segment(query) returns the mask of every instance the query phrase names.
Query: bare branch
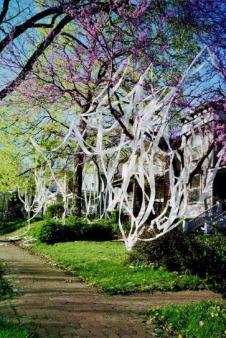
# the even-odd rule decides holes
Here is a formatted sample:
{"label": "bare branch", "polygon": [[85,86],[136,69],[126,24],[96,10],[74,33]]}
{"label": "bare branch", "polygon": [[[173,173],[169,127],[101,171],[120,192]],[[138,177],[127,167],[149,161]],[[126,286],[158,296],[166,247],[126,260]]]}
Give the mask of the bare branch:
{"label": "bare branch", "polygon": [[0,52],[2,52],[7,45],[12,41],[22,34],[28,29],[34,27],[37,21],[38,21],[50,15],[58,13],[59,15],[64,13],[63,10],[64,9],[62,5],[61,6],[49,8],[33,16],[22,24],[19,25],[13,28],[9,34],[0,42]]}
{"label": "bare branch", "polygon": [[71,34],[66,32],[65,31],[62,35],[67,37],[76,42],[81,46],[87,50],[88,50],[88,47],[80,40]]}
{"label": "bare branch", "polygon": [[37,60],[39,58],[52,42],[55,38],[61,31],[72,19],[71,17],[67,16],[60,21],[60,22],[50,33],[45,39],[38,47],[34,53],[30,57],[20,73],[19,74],[12,82],[1,91],[0,92],[0,101],[4,98],[10,93],[17,87],[19,86],[26,77],[29,72],[31,71],[34,64]]}
{"label": "bare branch", "polygon": [[0,23],[2,23],[8,11],[10,0],[4,0],[3,6],[2,10],[0,14]]}

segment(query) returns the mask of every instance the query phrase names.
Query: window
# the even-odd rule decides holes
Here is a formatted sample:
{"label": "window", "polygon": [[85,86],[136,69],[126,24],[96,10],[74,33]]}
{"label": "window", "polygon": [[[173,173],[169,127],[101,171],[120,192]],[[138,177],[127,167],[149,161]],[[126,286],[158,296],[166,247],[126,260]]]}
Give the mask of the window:
{"label": "window", "polygon": [[192,180],[189,191],[189,195],[188,197],[189,199],[189,203],[193,203],[198,202],[201,195],[201,175],[196,175]]}

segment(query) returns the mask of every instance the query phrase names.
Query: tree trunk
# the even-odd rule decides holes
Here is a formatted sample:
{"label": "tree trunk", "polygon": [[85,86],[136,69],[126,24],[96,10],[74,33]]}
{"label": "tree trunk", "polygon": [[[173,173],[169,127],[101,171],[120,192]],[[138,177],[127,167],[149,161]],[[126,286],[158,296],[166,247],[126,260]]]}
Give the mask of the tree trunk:
{"label": "tree trunk", "polygon": [[82,187],[83,177],[84,159],[84,155],[81,151],[79,154],[75,156],[75,163],[74,182],[74,199],[73,203],[74,203],[72,210],[73,215],[80,217],[81,217],[82,213]]}
{"label": "tree trunk", "polygon": [[[76,216],[81,217],[82,213],[82,200],[83,198],[82,193],[83,173],[85,157],[85,155],[81,148],[79,147],[76,154],[74,158],[75,159],[74,163],[75,163],[74,181],[74,185],[73,190],[74,197],[73,201],[72,214]],[[87,135],[85,131],[86,126],[86,122],[82,120],[80,123],[79,130],[80,128],[80,132],[83,136],[83,139],[86,140]],[[90,106],[88,102],[86,107],[84,107],[84,112],[88,110]]]}

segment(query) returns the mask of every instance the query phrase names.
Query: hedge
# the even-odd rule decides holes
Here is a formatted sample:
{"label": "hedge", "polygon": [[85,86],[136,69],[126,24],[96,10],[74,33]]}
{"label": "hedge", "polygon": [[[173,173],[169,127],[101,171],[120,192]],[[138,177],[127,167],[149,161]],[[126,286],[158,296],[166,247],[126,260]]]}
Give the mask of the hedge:
{"label": "hedge", "polygon": [[199,276],[206,279],[213,286],[221,291],[226,292],[226,236],[222,235],[217,235],[185,234],[179,228],[173,230],[167,234],[151,242],[138,242],[129,256],[129,261],[134,264],[138,264],[154,265],[158,266],[162,265],[171,271],[176,271],[181,273],[188,272]]}

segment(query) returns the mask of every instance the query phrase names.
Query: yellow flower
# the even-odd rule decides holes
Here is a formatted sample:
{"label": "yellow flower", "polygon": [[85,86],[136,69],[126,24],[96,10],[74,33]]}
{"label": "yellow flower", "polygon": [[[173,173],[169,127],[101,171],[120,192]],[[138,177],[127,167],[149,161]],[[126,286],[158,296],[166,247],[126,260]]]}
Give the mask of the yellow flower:
{"label": "yellow flower", "polygon": [[226,335],[226,330],[224,330],[224,335]]}
{"label": "yellow flower", "polygon": [[182,338],[184,337],[180,334],[179,333],[178,338]]}
{"label": "yellow flower", "polygon": [[214,317],[214,313],[212,311],[211,315],[212,319]]}
{"label": "yellow flower", "polygon": [[201,328],[204,324],[204,321],[200,320],[202,321],[199,321],[199,326],[201,326]]}

